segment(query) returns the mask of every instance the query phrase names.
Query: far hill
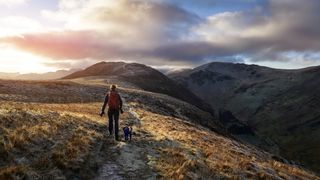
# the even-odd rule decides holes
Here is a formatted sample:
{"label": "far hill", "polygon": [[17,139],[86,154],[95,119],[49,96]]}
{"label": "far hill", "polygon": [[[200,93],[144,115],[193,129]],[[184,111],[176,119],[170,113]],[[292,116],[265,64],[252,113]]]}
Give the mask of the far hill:
{"label": "far hill", "polygon": [[53,72],[39,73],[28,73],[24,74],[16,73],[1,73],[0,71],[0,79],[4,79],[23,80],[52,80],[59,79],[70,74],[75,72],[79,70],[80,69],[73,69],[69,70],[58,70]]}
{"label": "far hill", "polygon": [[141,64],[135,63],[113,62],[100,62],[80,71],[78,71],[62,78],[63,79],[75,79],[84,78],[88,81],[92,81],[96,79],[101,79],[106,83],[118,83],[124,86],[132,86],[137,87],[143,90],[148,91],[159,93],[166,94],[194,105],[208,112],[214,112],[206,103],[183,86],[179,85],[169,78],[160,72],[148,66]]}
{"label": "far hill", "polygon": [[320,156],[318,155],[320,151],[320,112],[319,108],[320,104],[320,67],[312,67],[303,69],[289,70],[274,69],[255,65],[251,65],[213,62],[193,69],[169,75],[174,80],[198,95],[215,109],[219,110],[220,120],[226,122],[236,119],[244,123],[254,129],[255,133],[273,141],[279,146],[281,155],[299,162],[320,173]]}
{"label": "far hill", "polygon": [[0,72],[0,79],[14,79],[16,77],[20,75],[20,73],[10,73]]}

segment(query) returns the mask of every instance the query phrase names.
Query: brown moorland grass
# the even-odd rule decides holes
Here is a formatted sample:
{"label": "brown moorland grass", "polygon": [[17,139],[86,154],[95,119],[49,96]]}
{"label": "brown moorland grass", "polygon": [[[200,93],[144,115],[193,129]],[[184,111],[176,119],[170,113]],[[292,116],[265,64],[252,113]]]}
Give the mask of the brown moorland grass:
{"label": "brown moorland grass", "polygon": [[16,176],[34,178],[45,177],[49,174],[51,178],[58,178],[64,174],[70,174],[70,177],[77,174],[77,176],[83,178],[92,176],[89,171],[80,173],[87,168],[92,168],[87,166],[98,166],[94,164],[88,164],[85,162],[93,156],[94,148],[101,144],[105,130],[105,126],[102,121],[92,118],[88,118],[91,110],[86,107],[95,106],[90,104],[82,105],[83,113],[80,113],[81,109],[81,105],[68,105],[50,104],[24,103],[6,102],[2,101],[0,107],[0,130],[1,134],[0,139],[0,151],[2,159],[0,173],[0,179],[10,179],[9,176],[14,180]]}
{"label": "brown moorland grass", "polygon": [[271,155],[254,147],[226,137],[200,125],[200,123],[215,126],[209,114],[198,109],[189,104],[177,100],[168,96],[131,89],[121,89],[125,104],[125,112],[121,117],[120,126],[129,123],[133,124],[134,130],[134,140],[129,143],[124,142],[116,143],[105,137],[106,133],[106,117],[98,117],[105,89],[100,86],[86,85],[64,82],[45,82],[1,81],[0,92],[0,179],[91,179],[99,175],[98,170],[105,164],[107,168],[110,162],[113,167],[135,166],[130,172],[120,168],[117,171],[121,177],[132,178],[132,173],[139,177],[147,177],[145,173],[155,173],[150,176],[165,179],[320,179],[316,175],[301,168],[274,160]]}
{"label": "brown moorland grass", "polygon": [[160,147],[161,156],[157,163],[156,167],[161,173],[165,177],[176,179],[192,179],[196,178],[215,179],[219,178],[226,179],[276,179],[280,178],[287,179],[320,179],[312,173],[295,166],[276,161],[271,158],[272,155],[257,149],[252,146],[240,143],[234,140],[226,138],[200,126],[196,126],[192,123],[181,120],[181,119],[154,113],[141,108],[134,109],[142,123],[142,129],[151,133],[156,137],[158,141],[163,140],[169,140],[171,144],[164,147]]}

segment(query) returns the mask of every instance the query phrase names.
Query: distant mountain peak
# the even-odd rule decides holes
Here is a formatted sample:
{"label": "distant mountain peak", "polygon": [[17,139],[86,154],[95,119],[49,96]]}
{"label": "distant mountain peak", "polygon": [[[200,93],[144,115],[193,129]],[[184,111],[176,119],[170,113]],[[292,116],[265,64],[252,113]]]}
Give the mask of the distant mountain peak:
{"label": "distant mountain peak", "polygon": [[148,66],[142,64],[136,63],[115,62],[108,62],[102,61],[86,68],[86,69],[79,71],[62,78],[63,79],[72,79],[84,77],[95,76],[131,76],[140,75],[153,74],[155,73],[159,75],[160,72]]}
{"label": "distant mountain peak", "polygon": [[116,77],[118,82],[125,84],[130,84],[145,90],[158,93],[162,93],[190,103],[200,108],[209,112],[214,112],[211,108],[198,97],[184,87],[179,85],[168,77],[157,70],[149,66],[142,64],[136,63],[114,62],[99,62],[83,70],[78,71],[61,79],[78,79],[91,77],[93,79],[95,77],[100,79],[104,78],[107,83],[114,82],[112,78]]}

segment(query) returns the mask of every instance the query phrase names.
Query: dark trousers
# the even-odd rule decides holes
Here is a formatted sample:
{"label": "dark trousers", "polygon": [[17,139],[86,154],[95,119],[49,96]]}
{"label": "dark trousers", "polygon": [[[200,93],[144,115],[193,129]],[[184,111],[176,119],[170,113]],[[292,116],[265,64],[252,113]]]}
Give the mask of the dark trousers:
{"label": "dark trousers", "polygon": [[119,138],[119,110],[113,110],[109,109],[108,111],[109,125],[109,132],[111,136],[113,133],[113,121],[115,125],[115,139],[118,140]]}

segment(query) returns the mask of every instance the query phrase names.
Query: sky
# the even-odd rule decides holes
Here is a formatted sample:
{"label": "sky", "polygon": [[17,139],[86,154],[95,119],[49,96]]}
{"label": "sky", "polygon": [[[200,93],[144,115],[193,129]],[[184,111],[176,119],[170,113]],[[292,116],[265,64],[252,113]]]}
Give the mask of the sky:
{"label": "sky", "polygon": [[214,61],[253,64],[285,69],[301,68],[320,65],[320,4],[319,0],[156,0],[54,0],[50,1],[36,0],[0,0],[0,72],[40,73],[62,69],[74,69],[83,68],[101,61],[121,61],[142,63],[160,69],[172,70],[182,68],[190,68]]}

